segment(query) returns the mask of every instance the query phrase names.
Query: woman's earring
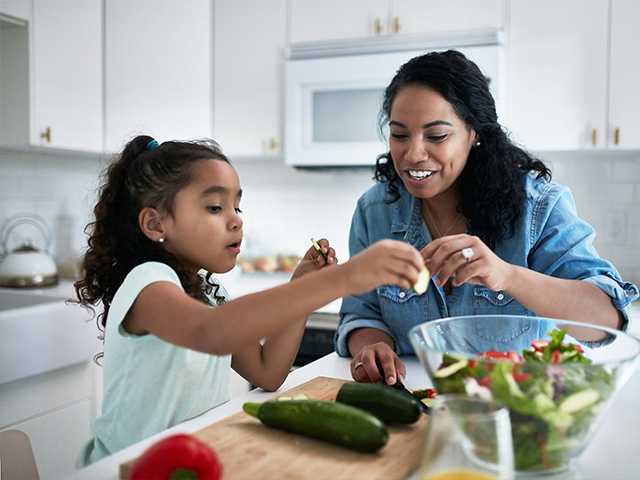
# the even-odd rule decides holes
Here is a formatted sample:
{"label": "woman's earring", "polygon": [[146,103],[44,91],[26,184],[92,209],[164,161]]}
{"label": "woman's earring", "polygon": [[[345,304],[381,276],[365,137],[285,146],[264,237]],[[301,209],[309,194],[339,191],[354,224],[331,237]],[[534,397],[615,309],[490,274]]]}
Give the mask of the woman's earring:
{"label": "woman's earring", "polygon": [[166,238],[162,237],[158,239],[159,244],[160,243],[164,243],[165,239]]}
{"label": "woman's earring", "polygon": [[475,144],[476,147],[480,146],[481,144],[480,140],[479,142],[478,140]]}

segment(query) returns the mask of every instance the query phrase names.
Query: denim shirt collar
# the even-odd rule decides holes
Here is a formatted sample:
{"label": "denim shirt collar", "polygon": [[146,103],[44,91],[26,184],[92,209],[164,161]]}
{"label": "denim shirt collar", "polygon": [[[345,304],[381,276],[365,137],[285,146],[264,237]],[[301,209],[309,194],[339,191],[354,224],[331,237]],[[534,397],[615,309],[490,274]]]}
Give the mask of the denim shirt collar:
{"label": "denim shirt collar", "polygon": [[403,239],[418,249],[422,248],[431,241],[431,235],[426,226],[422,216],[421,201],[409,193],[401,182],[397,182],[399,189],[400,197],[397,201],[393,203],[392,213],[391,232],[395,234],[404,234]]}

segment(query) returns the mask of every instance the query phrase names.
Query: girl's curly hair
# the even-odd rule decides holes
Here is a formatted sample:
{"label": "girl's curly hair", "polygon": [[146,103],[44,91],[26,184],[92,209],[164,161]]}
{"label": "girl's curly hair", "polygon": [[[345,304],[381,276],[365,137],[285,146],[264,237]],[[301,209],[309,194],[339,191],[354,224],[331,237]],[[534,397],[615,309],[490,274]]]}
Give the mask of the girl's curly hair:
{"label": "girl's curly hair", "polygon": [[[525,199],[525,177],[528,172],[535,171],[538,178],[544,177],[547,181],[551,181],[551,171],[543,162],[512,143],[498,121],[494,100],[489,90],[489,83],[476,64],[457,51],[450,50],[443,52],[432,52],[414,58],[402,65],[386,89],[378,123],[381,131],[389,120],[394,99],[400,90],[411,85],[424,86],[435,91],[451,104],[458,117],[477,133],[480,145],[471,149],[466,164],[457,181],[463,197],[459,210],[467,218],[469,231],[482,239],[493,250],[497,241],[513,232]],[[400,178],[395,170],[391,154],[387,152],[377,157],[374,180],[387,183],[388,203],[395,202],[399,197]]]}
{"label": "girl's curly hair", "polygon": [[179,259],[144,235],[138,224],[138,214],[144,207],[153,207],[172,215],[176,194],[190,182],[194,164],[199,161],[214,160],[229,162],[216,143],[210,140],[189,142],[168,141],[155,148],[147,148],[154,138],[142,134],[130,141],[116,160],[104,172],[97,203],[94,208],[95,220],[86,226],[85,231],[88,235],[88,247],[83,260],[83,277],[74,284],[78,303],[95,311],[93,306],[101,302],[105,310],[97,316],[99,329],[103,330],[106,325],[110,305],[116,292],[129,272],[137,265],[150,261],[162,262],[170,266],[176,271],[183,287],[190,296],[206,302],[210,294],[218,304],[225,300],[217,294],[219,287],[208,273],[204,278],[186,268]]}

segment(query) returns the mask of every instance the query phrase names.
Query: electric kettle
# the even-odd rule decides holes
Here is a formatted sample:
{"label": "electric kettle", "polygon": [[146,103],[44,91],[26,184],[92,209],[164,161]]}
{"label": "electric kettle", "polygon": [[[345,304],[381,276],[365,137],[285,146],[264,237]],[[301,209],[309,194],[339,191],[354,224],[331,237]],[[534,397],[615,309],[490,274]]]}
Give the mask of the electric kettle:
{"label": "electric kettle", "polygon": [[[0,287],[27,288],[50,286],[58,283],[58,274],[56,265],[53,259],[47,252],[50,246],[51,238],[50,232],[45,221],[40,216],[29,214],[25,215],[21,214],[9,218],[5,223],[0,234],[2,251],[0,255]],[[43,250],[38,250],[29,237],[13,250],[9,251],[8,242],[13,231],[21,225],[29,225],[35,227],[42,235],[44,242]]]}

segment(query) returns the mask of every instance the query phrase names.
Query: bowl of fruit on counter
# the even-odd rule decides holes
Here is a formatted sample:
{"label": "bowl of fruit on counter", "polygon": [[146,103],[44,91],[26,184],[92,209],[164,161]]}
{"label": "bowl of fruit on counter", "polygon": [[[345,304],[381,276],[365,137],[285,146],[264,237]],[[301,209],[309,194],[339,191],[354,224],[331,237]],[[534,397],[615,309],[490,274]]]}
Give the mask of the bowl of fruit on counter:
{"label": "bowl of fruit on counter", "polygon": [[[573,468],[576,459],[587,446],[617,391],[621,389],[631,374],[640,352],[640,340],[623,332],[590,324],[536,317],[502,315],[498,316],[484,315],[446,318],[421,324],[410,330],[409,337],[419,360],[439,393],[452,393],[485,398],[506,407],[510,414],[515,466],[518,472],[551,473]],[[481,431],[464,433],[475,437],[483,435]],[[482,444],[482,438],[471,438],[475,444]],[[491,335],[487,325],[496,326]],[[491,456],[491,451],[477,454]]]}

